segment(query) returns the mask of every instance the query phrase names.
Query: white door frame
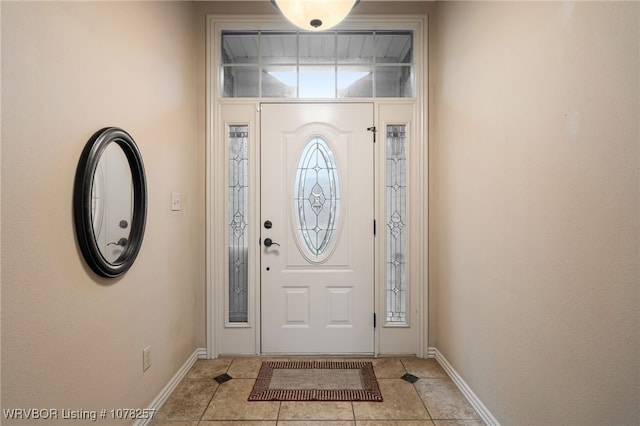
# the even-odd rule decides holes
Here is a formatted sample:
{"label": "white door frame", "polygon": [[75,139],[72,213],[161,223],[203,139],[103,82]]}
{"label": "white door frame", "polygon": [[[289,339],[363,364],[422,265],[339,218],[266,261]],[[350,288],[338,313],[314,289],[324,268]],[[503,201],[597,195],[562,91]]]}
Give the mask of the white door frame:
{"label": "white door frame", "polygon": [[[226,124],[249,123],[250,155],[259,159],[259,98],[219,98],[218,93],[219,48],[221,30],[275,30],[292,29],[282,19],[245,16],[209,16],[207,18],[206,105],[206,329],[207,358],[216,358],[221,355],[260,355],[260,343],[259,262],[254,258],[249,267],[249,321],[241,325],[226,323],[225,286],[227,281],[226,194]],[[371,98],[363,100],[374,103],[375,124],[380,142],[386,124],[397,124],[398,120],[407,122],[412,132],[411,147],[409,210],[409,268],[408,273],[411,295],[411,305],[407,307],[412,327],[382,326],[384,289],[380,279],[384,271],[384,250],[380,241],[376,242],[376,275],[375,288],[378,325],[375,331],[375,355],[392,355],[395,338],[409,332],[413,341],[411,352],[402,351],[398,354],[414,354],[419,357],[428,357],[428,176],[428,93],[427,16],[391,16],[386,18],[359,16],[347,19],[340,29],[355,30],[394,30],[405,29],[414,31],[414,63],[416,71],[416,98],[395,99]],[[384,190],[384,143],[378,143],[376,150],[376,194]],[[249,220],[251,248],[258,243],[259,215],[254,210]],[[375,215],[380,229],[384,229],[384,206],[377,202]],[[395,118],[390,110],[411,108],[411,119]],[[250,167],[255,171],[250,184],[259,189],[259,160]],[[249,201],[259,207],[259,195],[254,189]],[[237,341],[244,342],[237,345],[228,342]],[[343,102],[357,102],[362,100],[354,99]],[[281,99],[290,104],[293,99]],[[325,102],[337,102],[334,98]]]}

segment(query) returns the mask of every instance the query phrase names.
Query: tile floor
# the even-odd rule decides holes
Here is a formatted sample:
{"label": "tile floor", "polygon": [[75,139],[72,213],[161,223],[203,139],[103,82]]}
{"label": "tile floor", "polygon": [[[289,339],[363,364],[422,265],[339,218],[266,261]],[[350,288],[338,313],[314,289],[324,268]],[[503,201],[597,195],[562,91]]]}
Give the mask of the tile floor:
{"label": "tile floor", "polygon": [[[399,358],[365,359],[371,361],[383,396],[384,402],[247,402],[262,362],[268,358],[251,358],[223,358],[212,360],[198,360],[155,416],[151,426],[306,426],[310,425],[333,426],[478,426],[485,425],[471,406],[437,362],[433,359]],[[225,373],[234,378],[219,385],[213,378]],[[400,378],[407,372],[419,378],[413,385]]]}

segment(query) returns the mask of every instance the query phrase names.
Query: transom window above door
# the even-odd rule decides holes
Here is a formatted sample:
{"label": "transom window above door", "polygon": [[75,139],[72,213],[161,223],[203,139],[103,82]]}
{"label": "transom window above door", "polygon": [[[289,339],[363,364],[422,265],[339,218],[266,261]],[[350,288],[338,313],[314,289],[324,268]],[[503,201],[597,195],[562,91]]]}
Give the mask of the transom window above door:
{"label": "transom window above door", "polygon": [[220,96],[227,98],[283,98],[314,99],[395,97],[400,98],[415,97],[413,57],[413,31],[359,31],[355,32],[341,31],[321,33],[257,31],[224,31],[222,35]]}

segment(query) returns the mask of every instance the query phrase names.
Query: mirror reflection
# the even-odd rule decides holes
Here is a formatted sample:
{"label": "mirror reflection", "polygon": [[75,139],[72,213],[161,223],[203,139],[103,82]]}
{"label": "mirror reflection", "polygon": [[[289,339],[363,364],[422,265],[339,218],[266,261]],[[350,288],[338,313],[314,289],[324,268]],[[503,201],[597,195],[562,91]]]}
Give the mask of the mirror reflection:
{"label": "mirror reflection", "polygon": [[140,250],[146,225],[147,198],[146,179],[141,155],[133,138],[124,130],[118,127],[104,127],[93,134],[83,149],[79,160],[74,182],[74,200],[73,204],[75,228],[79,247],[88,266],[97,274],[103,277],[114,278],[121,276],[132,266]]}
{"label": "mirror reflection", "polygon": [[132,176],[128,160],[123,150],[118,143],[110,142],[101,155],[93,177],[91,207],[91,214],[94,237],[100,253],[107,262],[112,264],[116,263],[126,250],[130,235],[134,204],[133,195]]}

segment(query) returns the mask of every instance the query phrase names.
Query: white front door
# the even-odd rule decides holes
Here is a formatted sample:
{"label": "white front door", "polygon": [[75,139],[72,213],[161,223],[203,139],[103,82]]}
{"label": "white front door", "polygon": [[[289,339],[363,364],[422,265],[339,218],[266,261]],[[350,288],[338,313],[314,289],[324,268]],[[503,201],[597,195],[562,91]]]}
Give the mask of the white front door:
{"label": "white front door", "polygon": [[373,134],[367,129],[373,125],[373,104],[280,104],[264,103],[261,109],[261,344],[261,353],[314,354],[372,354],[374,350],[374,156]]}

